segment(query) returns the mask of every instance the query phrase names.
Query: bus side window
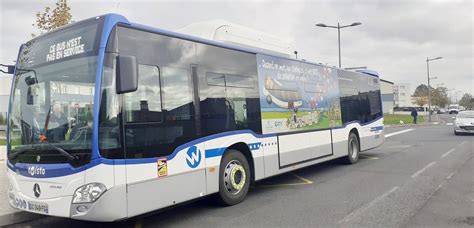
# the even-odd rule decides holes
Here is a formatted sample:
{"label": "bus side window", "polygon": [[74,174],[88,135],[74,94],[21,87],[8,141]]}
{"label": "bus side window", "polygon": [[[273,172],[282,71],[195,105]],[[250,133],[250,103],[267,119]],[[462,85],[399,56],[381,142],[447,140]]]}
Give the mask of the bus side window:
{"label": "bus side window", "polygon": [[192,88],[189,71],[185,69],[166,67],[160,67],[160,73],[146,65],[146,69],[139,70],[139,86],[137,91],[126,95],[125,104],[126,112],[125,121],[127,158],[142,158],[166,156],[172,153],[175,148],[193,139],[195,134],[192,94]]}
{"label": "bus side window", "polygon": [[140,64],[139,67],[139,78],[137,91],[130,93],[126,93],[124,96],[125,116],[125,120],[127,123],[148,122],[162,122],[161,98],[160,93],[159,68],[155,66],[144,65]]}
{"label": "bus side window", "polygon": [[138,89],[134,92],[124,94],[123,107],[125,133],[126,151],[126,158],[132,158],[147,157],[145,153],[149,153],[151,148],[149,148],[151,139],[147,138],[151,135],[153,135],[154,127],[153,123],[157,123],[162,122],[163,116],[161,105],[161,99],[159,73],[159,68],[155,66],[145,65],[139,64],[139,72]]}
{"label": "bus side window", "polygon": [[222,132],[246,129],[250,129],[257,133],[261,133],[261,125],[259,95],[257,81],[257,64],[255,55],[216,47],[203,44],[197,44],[197,56],[199,85],[200,111],[200,115],[202,135],[210,135]]}

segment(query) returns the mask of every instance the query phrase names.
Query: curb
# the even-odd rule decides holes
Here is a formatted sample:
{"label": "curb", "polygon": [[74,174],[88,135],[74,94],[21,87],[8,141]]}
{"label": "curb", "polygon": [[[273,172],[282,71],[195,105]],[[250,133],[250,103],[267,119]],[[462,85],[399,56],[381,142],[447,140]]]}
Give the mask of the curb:
{"label": "curb", "polygon": [[35,220],[44,217],[43,215],[37,214],[32,213],[23,211],[17,211],[19,212],[14,212],[9,214],[1,215],[0,216],[0,227],[17,224],[20,223]]}
{"label": "curb", "polygon": [[418,127],[431,126],[435,126],[442,125],[442,123],[440,122],[436,123],[432,123],[426,124],[428,123],[416,124],[399,124],[389,125],[385,125],[385,127]]}

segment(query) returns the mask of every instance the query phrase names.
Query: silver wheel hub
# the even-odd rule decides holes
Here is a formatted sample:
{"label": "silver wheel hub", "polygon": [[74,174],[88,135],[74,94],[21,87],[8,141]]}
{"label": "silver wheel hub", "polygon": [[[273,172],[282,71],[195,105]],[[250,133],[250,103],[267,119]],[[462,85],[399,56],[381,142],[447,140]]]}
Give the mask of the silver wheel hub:
{"label": "silver wheel hub", "polygon": [[244,188],[246,180],[246,175],[245,170],[241,163],[239,161],[235,160],[231,160],[226,166],[224,172],[224,182],[226,190],[230,193],[234,195],[240,193],[243,188]]}

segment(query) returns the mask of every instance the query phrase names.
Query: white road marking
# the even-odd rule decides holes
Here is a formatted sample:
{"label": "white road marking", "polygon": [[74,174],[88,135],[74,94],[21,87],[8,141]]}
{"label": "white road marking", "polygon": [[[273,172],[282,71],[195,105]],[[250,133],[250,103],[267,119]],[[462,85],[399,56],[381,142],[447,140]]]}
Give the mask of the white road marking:
{"label": "white road marking", "polygon": [[291,183],[275,184],[263,185],[258,185],[258,187],[282,187],[291,186],[306,185],[313,184],[314,182],[308,179],[307,179],[295,174],[292,175],[303,182]]}
{"label": "white road marking", "polygon": [[452,123],[446,123],[447,126],[452,126],[454,124]]}
{"label": "white road marking", "polygon": [[437,191],[442,188],[443,184],[442,186],[442,182],[437,188],[435,191]]}
{"label": "white road marking", "polygon": [[413,130],[415,129],[407,129],[405,130],[399,131],[391,133],[385,135],[385,139],[386,138],[396,135],[412,131]]}
{"label": "white road marking", "polygon": [[347,223],[351,220],[355,218],[359,217],[359,215],[363,213],[380,201],[397,190],[400,187],[396,186],[387,192],[379,196],[367,204],[353,211],[344,217],[342,220],[338,221],[338,224],[342,224]]}
{"label": "white road marking", "polygon": [[459,144],[459,146],[463,146],[467,141],[463,141],[463,142]]}
{"label": "white road marking", "polygon": [[413,146],[410,145],[401,145],[397,146],[390,146],[387,148],[408,148]]}
{"label": "white road marking", "polygon": [[294,174],[293,174],[295,177],[301,180],[307,184],[311,184],[314,182],[310,180],[302,177],[298,175]]}
{"label": "white road marking", "polygon": [[448,176],[445,178],[448,179],[453,178],[451,177],[455,175],[455,172],[452,173]]}
{"label": "white road marking", "polygon": [[418,176],[427,169],[432,166],[436,164],[436,162],[432,162],[430,163],[423,168],[412,175],[411,178],[416,178]]}
{"label": "white road marking", "polygon": [[450,154],[452,152],[456,150],[455,148],[454,148],[450,150],[441,156],[441,158],[443,158]]}
{"label": "white road marking", "polygon": [[360,159],[364,159],[375,160],[380,159],[377,157],[366,155],[360,155],[360,157],[359,155]]}

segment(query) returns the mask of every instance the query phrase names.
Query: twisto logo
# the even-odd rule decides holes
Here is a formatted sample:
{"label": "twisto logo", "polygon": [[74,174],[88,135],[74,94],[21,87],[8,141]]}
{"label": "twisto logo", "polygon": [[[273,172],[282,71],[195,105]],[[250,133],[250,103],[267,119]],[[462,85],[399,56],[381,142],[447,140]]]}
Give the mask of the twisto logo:
{"label": "twisto logo", "polygon": [[200,164],[201,160],[201,155],[202,157],[200,150],[195,146],[193,146],[189,148],[187,152],[186,161],[189,167],[191,168],[195,168]]}
{"label": "twisto logo", "polygon": [[45,171],[46,172],[44,168],[42,167],[36,166],[32,166],[28,168],[28,172],[31,176],[40,175],[45,175]]}

